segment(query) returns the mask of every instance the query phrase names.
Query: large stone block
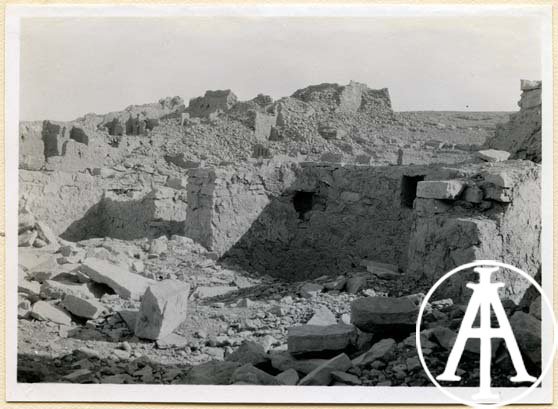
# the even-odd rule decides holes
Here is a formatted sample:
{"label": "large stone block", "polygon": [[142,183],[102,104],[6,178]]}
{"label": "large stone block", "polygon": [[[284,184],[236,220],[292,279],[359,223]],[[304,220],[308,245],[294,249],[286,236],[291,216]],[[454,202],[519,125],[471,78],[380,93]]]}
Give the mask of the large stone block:
{"label": "large stone block", "polygon": [[173,280],[165,280],[148,287],[142,299],[139,316],[136,323],[135,333],[139,338],[154,339],[160,339],[170,334],[175,329],[185,320],[187,313],[187,305],[190,288],[189,284],[181,281]]}
{"label": "large stone block", "polygon": [[352,325],[340,324],[326,326],[306,325],[288,328],[288,351],[292,354],[300,354],[324,351],[340,351],[345,349],[351,345],[356,340],[356,330]]}
{"label": "large stone block", "polygon": [[33,306],[31,311],[31,315],[38,320],[49,321],[55,322],[55,323],[68,326],[71,325],[71,318],[69,314],[63,310],[47,302],[43,301],[37,301]]}
{"label": "large stone block", "polygon": [[106,284],[110,287],[123,298],[128,299],[139,300],[149,286],[156,282],[136,274],[131,273],[122,267],[103,260],[92,258],[86,258],[79,269],[94,281],[100,283]]}
{"label": "large stone block", "polygon": [[65,308],[73,314],[80,317],[88,319],[96,319],[105,309],[103,305],[99,302],[95,300],[90,299],[86,299],[72,295],[68,295],[64,297],[62,304]]}
{"label": "large stone block", "polygon": [[456,199],[465,187],[464,181],[454,180],[448,180],[446,181],[420,181],[417,185],[417,197],[435,199],[449,199],[451,200]]}
{"label": "large stone block", "polygon": [[346,371],[353,366],[351,361],[347,355],[343,353],[333,358],[320,366],[305,376],[299,383],[299,385],[307,385],[328,386],[332,380],[332,372],[337,371],[345,372]]}
{"label": "large stone block", "polygon": [[379,327],[386,326],[395,326],[399,325],[414,326],[418,315],[418,307],[412,300],[407,297],[394,298],[388,297],[367,297],[355,300],[351,305],[351,322],[360,329],[366,332],[372,332]]}

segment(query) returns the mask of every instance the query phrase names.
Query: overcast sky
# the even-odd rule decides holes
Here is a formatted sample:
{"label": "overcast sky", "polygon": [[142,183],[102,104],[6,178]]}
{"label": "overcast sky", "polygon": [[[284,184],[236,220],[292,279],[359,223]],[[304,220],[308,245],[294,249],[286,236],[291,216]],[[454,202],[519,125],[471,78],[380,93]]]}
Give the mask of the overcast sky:
{"label": "overcast sky", "polygon": [[261,92],[275,98],[290,95],[299,88],[324,82],[348,83],[350,79],[366,83],[372,88],[389,87],[394,110],[517,110],[520,78],[541,79],[541,40],[540,21],[533,18],[494,17],[440,18],[281,18],[216,18],[184,17],[180,18],[107,18],[23,19],[21,29],[20,115],[22,120],[70,120],[89,112],[103,113],[122,109],[129,105],[156,101],[162,97],[179,95],[187,101],[209,89],[232,89],[240,99],[249,99]]}

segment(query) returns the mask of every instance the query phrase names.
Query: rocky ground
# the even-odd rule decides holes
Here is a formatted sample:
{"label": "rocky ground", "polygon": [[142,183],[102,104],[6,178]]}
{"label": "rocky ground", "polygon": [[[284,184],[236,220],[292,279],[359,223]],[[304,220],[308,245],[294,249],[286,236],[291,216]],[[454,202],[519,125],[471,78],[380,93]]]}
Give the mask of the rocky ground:
{"label": "rocky ground", "polygon": [[[18,381],[25,382],[236,384],[363,385],[395,385],[422,386],[430,384],[419,363],[415,345],[414,326],[418,305],[427,289],[399,272],[394,266],[363,260],[362,266],[336,277],[321,277],[310,282],[289,283],[268,277],[252,277],[233,266],[221,266],[212,254],[185,237],[177,236],[167,239],[124,241],[107,238],[71,243],[56,239],[48,233],[48,227],[35,222],[26,227],[47,245],[41,248],[20,247],[21,266],[19,274]],[[421,335],[423,352],[430,369],[435,374],[441,372],[465,309],[451,300],[442,298],[430,303]],[[187,306],[169,290],[162,292],[165,308],[145,312],[146,294],[138,293],[138,281],[146,284],[169,283],[189,294]],[[521,345],[531,345],[538,338],[529,330],[539,324],[536,301],[528,315],[511,302],[505,306],[515,327],[523,328]],[[462,386],[478,382],[478,347],[470,345],[461,364]],[[510,362],[504,347],[494,356],[499,364],[495,374],[497,384],[507,385]],[[150,334],[138,326],[138,315],[144,315],[154,331]],[[527,348],[524,353],[540,364],[532,349]],[[162,331],[160,320],[172,323]]]}

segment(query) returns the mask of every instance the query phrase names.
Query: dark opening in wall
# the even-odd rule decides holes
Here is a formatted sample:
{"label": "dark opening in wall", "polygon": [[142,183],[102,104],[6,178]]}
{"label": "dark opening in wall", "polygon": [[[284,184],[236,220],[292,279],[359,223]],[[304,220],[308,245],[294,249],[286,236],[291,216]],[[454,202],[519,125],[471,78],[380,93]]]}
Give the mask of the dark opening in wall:
{"label": "dark opening in wall", "polygon": [[411,176],[403,175],[401,183],[401,206],[408,208],[413,208],[413,203],[416,197],[417,186],[418,182],[423,181],[425,177],[424,175]]}
{"label": "dark opening in wall", "polygon": [[315,192],[297,191],[294,195],[292,201],[294,207],[298,214],[299,219],[304,219],[304,215],[313,208],[315,197]]}
{"label": "dark opening in wall", "polygon": [[89,141],[89,137],[88,136],[81,128],[73,127],[70,131],[70,139],[76,140],[75,141],[83,144],[88,145]]}

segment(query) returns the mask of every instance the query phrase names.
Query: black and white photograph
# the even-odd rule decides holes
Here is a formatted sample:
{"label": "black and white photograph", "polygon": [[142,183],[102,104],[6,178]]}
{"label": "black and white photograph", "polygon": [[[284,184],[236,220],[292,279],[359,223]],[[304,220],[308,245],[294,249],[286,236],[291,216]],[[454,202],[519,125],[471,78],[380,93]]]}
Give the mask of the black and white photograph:
{"label": "black and white photograph", "polygon": [[[522,402],[551,403],[552,381],[547,369],[554,351],[552,300],[552,76],[550,7],[475,6],[227,6],[15,6],[8,8],[6,34],[8,59],[6,104],[7,274],[8,397],[12,400],[69,401],[331,403],[455,403],[439,390],[442,386],[470,400],[481,384],[504,400],[530,390]],[[514,267],[474,267],[477,260],[493,261]],[[445,273],[470,265],[442,282]]]}

